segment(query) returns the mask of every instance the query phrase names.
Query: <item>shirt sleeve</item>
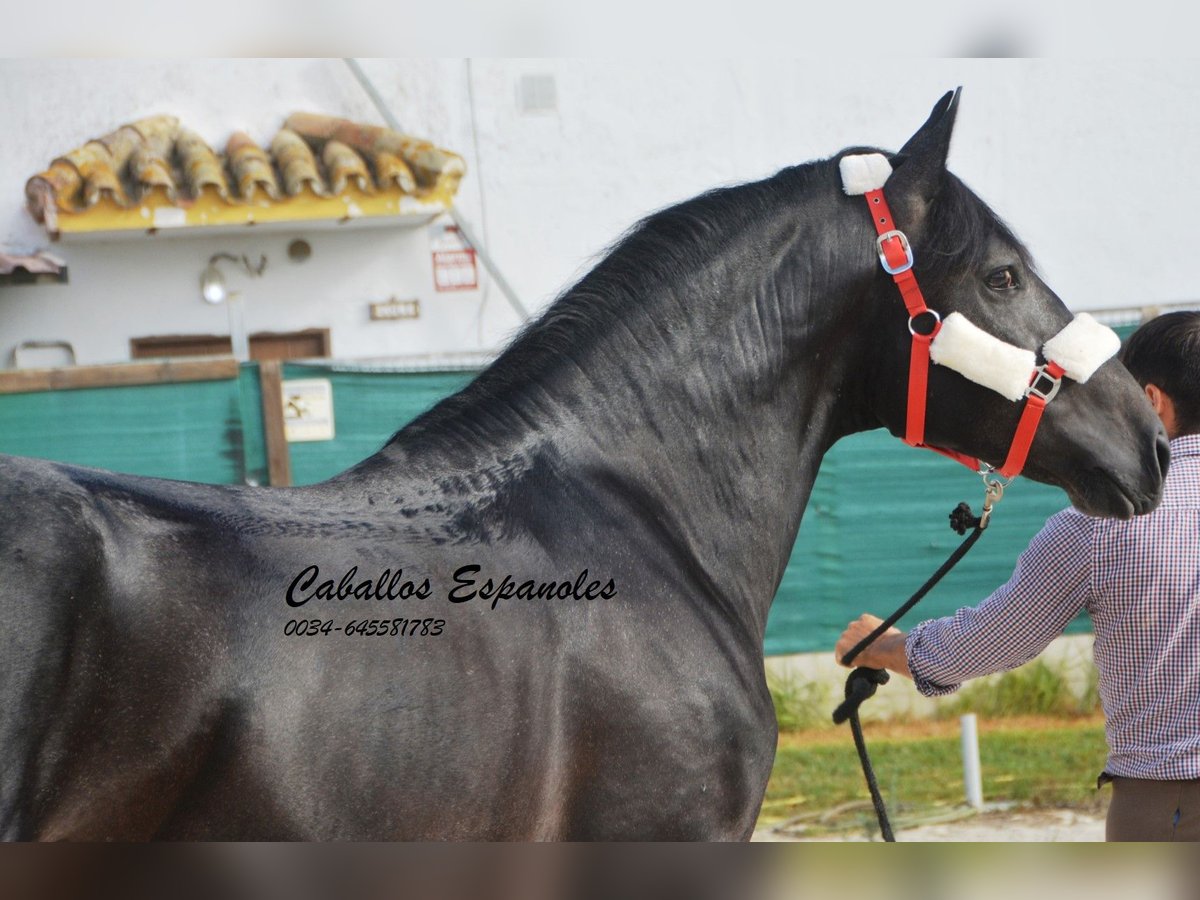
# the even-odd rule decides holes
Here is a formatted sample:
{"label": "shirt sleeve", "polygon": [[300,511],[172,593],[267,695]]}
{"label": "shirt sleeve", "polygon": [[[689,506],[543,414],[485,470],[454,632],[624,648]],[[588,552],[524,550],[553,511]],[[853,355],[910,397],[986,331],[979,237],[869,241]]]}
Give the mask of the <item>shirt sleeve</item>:
{"label": "shirt sleeve", "polygon": [[930,697],[952,693],[965,680],[1014,668],[1036,657],[1085,606],[1091,589],[1090,576],[1094,520],[1071,508],[1052,517],[1020,556],[1011,579],[975,607],[963,608],[951,616],[923,622],[914,627],[906,638],[906,657],[919,693]]}

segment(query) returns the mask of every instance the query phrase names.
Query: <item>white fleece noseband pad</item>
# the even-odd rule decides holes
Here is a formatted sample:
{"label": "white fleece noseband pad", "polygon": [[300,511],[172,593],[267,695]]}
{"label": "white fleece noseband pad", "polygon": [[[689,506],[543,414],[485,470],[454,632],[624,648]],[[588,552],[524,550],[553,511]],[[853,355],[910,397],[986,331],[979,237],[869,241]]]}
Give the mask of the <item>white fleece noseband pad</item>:
{"label": "white fleece noseband pad", "polygon": [[930,346],[930,358],[936,363],[952,369],[974,382],[997,392],[1014,402],[1021,399],[1029,385],[1031,376],[1037,364],[1034,352],[1007,343],[989,334],[971,323],[960,313],[956,312],[947,316]]}
{"label": "white fleece noseband pad", "polygon": [[[930,357],[933,362],[950,368],[972,381],[990,389],[1015,402],[1025,396],[1037,364],[1035,353],[1007,343],[981,330],[959,312],[948,315],[930,345]],[[1071,322],[1044,344],[1044,358],[1059,365],[1068,377],[1080,383],[1085,383],[1099,367],[1120,349],[1120,340],[1116,333],[1086,313],[1079,313]]]}
{"label": "white fleece noseband pad", "polygon": [[893,170],[886,157],[879,153],[844,156],[838,164],[845,194],[852,196],[860,195],[883,187]]}
{"label": "white fleece noseband pad", "polygon": [[1120,349],[1120,338],[1113,330],[1101,324],[1086,313],[1078,313],[1072,321],[1044,345],[1045,359],[1052,360],[1064,369],[1066,376],[1080,383],[1085,383],[1097,369]]}

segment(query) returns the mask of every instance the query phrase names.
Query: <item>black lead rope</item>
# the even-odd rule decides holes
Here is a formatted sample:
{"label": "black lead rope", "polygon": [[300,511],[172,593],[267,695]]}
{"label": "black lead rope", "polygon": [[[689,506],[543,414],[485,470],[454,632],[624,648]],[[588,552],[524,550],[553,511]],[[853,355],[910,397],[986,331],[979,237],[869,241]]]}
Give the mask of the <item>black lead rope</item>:
{"label": "black lead rope", "polygon": [[[992,506],[1002,493],[1002,485],[984,479],[988,489],[983,515],[977,518],[965,502],[960,503],[949,516],[951,528],[961,535],[972,530],[935,573],[901,606],[869,634],[844,655],[842,662],[848,666],[867,647],[887,631],[922,599],[965,555],[975,544],[987,526]],[[888,682],[890,677],[886,670],[858,666],[848,676],[845,687],[845,699],[832,714],[835,725],[849,720],[856,747],[884,841],[894,842],[895,838],[889,821],[885,804],[876,779],[866,746],[859,717],[859,708],[863,702],[875,694],[877,687]]]}

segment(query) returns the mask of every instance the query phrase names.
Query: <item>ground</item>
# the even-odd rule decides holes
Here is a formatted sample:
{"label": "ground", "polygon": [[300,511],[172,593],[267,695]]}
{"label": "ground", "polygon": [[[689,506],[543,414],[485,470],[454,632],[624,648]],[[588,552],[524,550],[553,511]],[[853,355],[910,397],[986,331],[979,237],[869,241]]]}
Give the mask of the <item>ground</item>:
{"label": "ground", "polygon": [[[1028,810],[993,810],[975,814],[963,809],[955,820],[896,828],[897,842],[1099,842],[1104,840],[1105,824],[1103,814],[1070,809],[1032,809]],[[763,830],[754,833],[754,841],[791,841],[858,842],[878,839],[877,829],[868,837],[865,827],[851,831],[814,837]]]}

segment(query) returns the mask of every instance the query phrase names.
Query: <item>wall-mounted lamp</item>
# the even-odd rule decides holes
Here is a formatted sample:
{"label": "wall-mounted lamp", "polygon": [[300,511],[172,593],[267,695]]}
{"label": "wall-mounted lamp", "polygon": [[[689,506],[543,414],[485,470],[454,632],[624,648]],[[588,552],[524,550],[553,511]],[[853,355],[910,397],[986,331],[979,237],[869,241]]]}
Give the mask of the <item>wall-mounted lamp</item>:
{"label": "wall-mounted lamp", "polygon": [[218,261],[223,260],[241,264],[247,273],[254,277],[261,276],[265,270],[267,262],[266,256],[262,255],[257,265],[252,265],[246,255],[238,256],[222,252],[213,255],[200,276],[201,297],[205,302],[215,305],[226,303],[229,317],[231,343],[233,355],[240,362],[248,361],[250,357],[248,336],[246,330],[240,292],[230,291],[223,274],[217,265]]}
{"label": "wall-mounted lamp", "polygon": [[225,301],[229,295],[224,277],[213,260],[208,265],[203,272],[200,280],[202,297],[205,302],[216,305]]}

